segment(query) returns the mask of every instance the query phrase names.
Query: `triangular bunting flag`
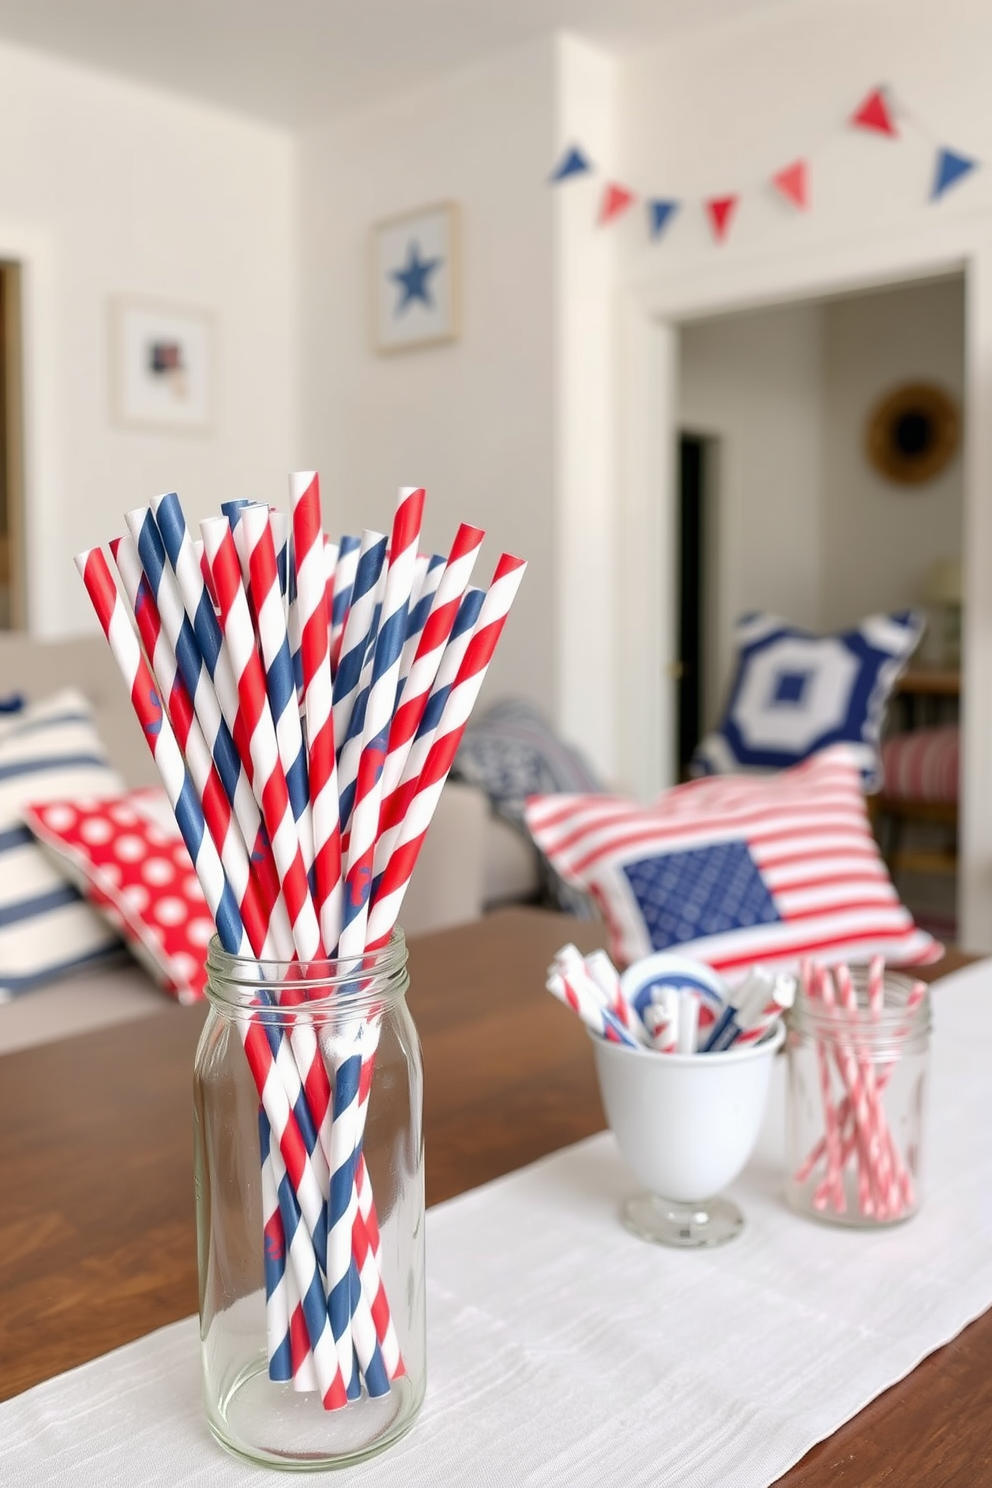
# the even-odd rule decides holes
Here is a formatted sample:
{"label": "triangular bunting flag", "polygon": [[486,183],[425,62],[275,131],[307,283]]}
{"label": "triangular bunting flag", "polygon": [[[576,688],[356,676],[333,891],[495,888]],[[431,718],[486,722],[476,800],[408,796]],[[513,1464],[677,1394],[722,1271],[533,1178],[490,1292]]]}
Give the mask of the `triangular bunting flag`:
{"label": "triangular bunting flag", "polygon": [[711,199],[705,202],[706,210],[710,218],[715,237],[720,241],[724,239],[729,229],[730,220],[738,201],[737,194],[726,197]]}
{"label": "triangular bunting flag", "polygon": [[938,155],[933,186],[930,195],[930,200],[936,200],[952,185],[977,166],[979,162],[942,147]]}
{"label": "triangular bunting flag", "polygon": [[576,147],[569,147],[563,156],[549,178],[552,184],[558,183],[572,176],[589,172],[591,168],[590,162],[581,150]]}
{"label": "triangular bunting flag", "polygon": [[654,200],[647,202],[651,238],[659,238],[669,223],[671,218],[678,209],[679,202],[671,200]]}
{"label": "triangular bunting flag", "polygon": [[854,126],[876,131],[895,137],[897,132],[883,88],[877,88],[870,93],[851,117],[850,123]]}
{"label": "triangular bunting flag", "polygon": [[600,226],[604,225],[616,219],[629,209],[636,199],[635,193],[624,187],[612,182],[608,182],[604,189],[601,201],[598,222]]}
{"label": "triangular bunting flag", "polygon": [[800,209],[805,210],[809,205],[809,187],[807,162],[800,160],[776,173],[772,178],[772,184],[782,195]]}

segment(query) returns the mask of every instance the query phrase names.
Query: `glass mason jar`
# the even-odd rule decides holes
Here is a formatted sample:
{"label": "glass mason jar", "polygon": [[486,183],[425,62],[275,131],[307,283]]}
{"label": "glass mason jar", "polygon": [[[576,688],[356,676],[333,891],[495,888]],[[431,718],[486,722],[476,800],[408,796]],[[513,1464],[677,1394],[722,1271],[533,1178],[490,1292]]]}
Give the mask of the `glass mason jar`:
{"label": "glass mason jar", "polygon": [[422,1067],[418,1037],[407,1006],[407,953],[402,931],[395,930],[386,948],[347,961],[312,963],[261,962],[227,955],[214,937],[207,956],[209,1010],[196,1055],[194,1082],[195,1161],[202,1377],[209,1428],[223,1446],[248,1461],[297,1470],[317,1470],[362,1459],[393,1443],[411,1427],[426,1391]]}
{"label": "glass mason jar", "polygon": [[920,1205],[931,1016],[929,995],[923,984],[888,970],[872,997],[867,968],[851,968],[855,1010],[838,1001],[831,1006],[801,990],[788,1016],[787,1199],[793,1208],[811,1217],[848,1226],[871,1227],[895,1223],[911,1217]]}

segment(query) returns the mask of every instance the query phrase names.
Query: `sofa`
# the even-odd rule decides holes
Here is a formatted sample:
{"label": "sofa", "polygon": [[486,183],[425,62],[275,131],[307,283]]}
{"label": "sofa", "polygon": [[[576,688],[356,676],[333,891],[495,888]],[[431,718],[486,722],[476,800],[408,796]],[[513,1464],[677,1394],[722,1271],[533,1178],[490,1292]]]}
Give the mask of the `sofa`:
{"label": "sofa", "polygon": [[[463,923],[502,903],[527,901],[539,891],[537,858],[521,834],[492,814],[487,796],[473,785],[450,781],[445,786],[403,904],[399,922],[408,936]],[[130,698],[104,636],[96,634],[53,640],[0,632],[0,700],[19,693],[33,703],[72,685],[86,696],[110,762],[128,786],[159,785],[157,770],[131,707]],[[60,979],[0,1004],[0,1052],[143,1015],[173,1004],[137,961],[128,956]]]}

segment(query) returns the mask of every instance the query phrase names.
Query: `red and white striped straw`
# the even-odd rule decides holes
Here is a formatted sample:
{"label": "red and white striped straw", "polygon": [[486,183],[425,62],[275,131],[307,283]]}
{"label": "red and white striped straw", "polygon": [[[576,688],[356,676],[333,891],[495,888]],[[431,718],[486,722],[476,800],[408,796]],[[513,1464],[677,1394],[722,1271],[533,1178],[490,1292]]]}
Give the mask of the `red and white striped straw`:
{"label": "red and white striped straw", "polygon": [[204,549],[217,599],[221,629],[238,696],[241,722],[247,734],[249,775],[278,871],[282,895],[290,920],[295,950],[302,962],[322,959],[325,954],[293,815],[284,769],[280,758],[260,659],[257,651],[233,535],[226,517],[217,517],[201,522]]}
{"label": "red and white striped straw", "polygon": [[459,527],[433,597],[429,615],[419,636],[390,729],[383,778],[382,794],[384,804],[400,783],[410,750],[423,716],[449,641],[461,601],[466,589],[484,537],[482,530],[463,523]]}
{"label": "red and white striped straw", "polygon": [[268,942],[269,918],[257,881],[252,875],[250,857],[199,723],[176,660],[175,651],[164,632],[158,608],[144,576],[138,552],[130,535],[114,540],[110,545],[160,696],[203,809],[206,825],[219,854],[225,875],[236,896],[248,939],[254,954],[264,958],[274,953]]}
{"label": "red and white striped straw", "polygon": [[318,477],[315,472],[297,472],[290,477],[296,593],[295,603],[300,640],[304,714],[306,723],[317,910],[322,941],[329,954],[340,936],[342,903],[342,855],[330,654],[330,620],[327,603],[327,581]]}
{"label": "red and white striped straw", "polygon": [[338,954],[348,956],[365,949],[368,912],[382,795],[383,768],[391,723],[395,715],[401,658],[421,528],[425,491],[421,488],[406,488],[400,492],[392,528],[381,615],[376,637],[352,810],[345,877],[345,900]]}

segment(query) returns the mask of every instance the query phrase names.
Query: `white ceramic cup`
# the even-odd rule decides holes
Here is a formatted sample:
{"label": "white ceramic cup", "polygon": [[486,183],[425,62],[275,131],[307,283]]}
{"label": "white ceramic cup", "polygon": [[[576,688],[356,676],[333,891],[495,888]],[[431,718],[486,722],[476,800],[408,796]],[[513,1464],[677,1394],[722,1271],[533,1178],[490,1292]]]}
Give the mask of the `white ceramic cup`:
{"label": "white ceramic cup", "polygon": [[626,1225],[646,1238],[680,1246],[713,1245],[733,1237],[744,1223],[740,1210],[719,1192],[739,1175],[751,1154],[760,1130],[766,1105],[773,1060],[786,1035],[781,1022],[759,1042],[706,1054],[667,1054],[631,1049],[591,1035],[603,1107],[624,1159],[648,1192],[627,1203],[624,1214]]}

